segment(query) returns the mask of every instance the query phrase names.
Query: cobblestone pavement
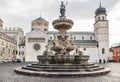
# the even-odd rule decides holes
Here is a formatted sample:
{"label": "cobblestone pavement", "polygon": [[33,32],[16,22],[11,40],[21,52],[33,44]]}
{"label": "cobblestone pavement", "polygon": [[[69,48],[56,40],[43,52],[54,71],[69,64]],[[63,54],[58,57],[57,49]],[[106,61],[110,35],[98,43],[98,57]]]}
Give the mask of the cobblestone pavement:
{"label": "cobblestone pavement", "polygon": [[111,72],[107,75],[102,76],[90,77],[79,77],[81,78],[77,77],[74,77],[70,78],[72,77],[68,78],[69,77],[65,78],[55,78],[51,77],[53,78],[44,77],[40,77],[28,76],[16,74],[14,71],[14,68],[28,64],[26,63],[6,63],[4,64],[0,64],[0,82],[120,82],[120,70],[119,72],[120,68],[120,63],[112,63],[102,64],[103,66],[111,68]]}

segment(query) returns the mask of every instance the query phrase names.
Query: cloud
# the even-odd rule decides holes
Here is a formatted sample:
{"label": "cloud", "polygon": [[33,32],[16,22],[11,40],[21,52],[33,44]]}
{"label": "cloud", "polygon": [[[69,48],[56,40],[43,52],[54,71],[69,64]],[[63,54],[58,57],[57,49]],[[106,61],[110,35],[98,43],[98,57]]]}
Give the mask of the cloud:
{"label": "cloud", "polygon": [[[11,26],[16,27],[21,27],[26,32],[30,31],[31,25],[31,21],[37,18],[42,14],[42,17],[50,22],[50,26],[49,29],[52,30],[53,30],[53,28],[51,24],[54,19],[59,18],[60,13],[59,12],[60,4],[61,0],[0,0],[0,8],[1,14],[0,12],[0,17],[4,22],[4,26],[7,27]],[[63,0],[66,2],[68,1],[68,5],[66,7],[66,16],[74,21],[74,25],[72,30],[81,30],[79,31],[85,30],[89,31],[93,30],[94,17],[95,13],[94,15],[95,10],[99,7],[99,3],[101,3],[97,0]],[[102,0],[102,6],[106,8],[107,9],[108,17],[109,21],[110,19],[110,33],[112,34],[113,33],[113,28],[118,29],[119,25],[120,15],[119,17],[120,9],[119,4],[120,0]],[[115,33],[116,31],[116,30],[114,31]]]}
{"label": "cloud", "polygon": [[118,30],[120,25],[120,14],[119,16],[120,10],[120,2],[119,2],[110,10],[112,10],[108,15],[108,19],[110,20],[109,23],[109,27],[110,31],[109,29],[110,35],[110,42],[111,46],[113,43],[117,43],[120,42],[120,37],[119,39],[120,35],[120,30]]}
{"label": "cloud", "polygon": [[[66,13],[67,17],[70,17],[74,19],[86,19],[93,18],[94,17],[94,13],[97,8],[99,7],[99,3],[98,0],[84,0],[86,1],[80,0],[68,0],[68,5],[67,6]],[[45,13],[49,12],[49,15],[52,15],[49,17],[53,18],[58,17],[59,13],[59,11],[60,1],[54,0],[56,1],[54,1],[48,5],[44,5],[47,7],[43,8],[44,12],[45,16],[46,14]],[[111,0],[104,0],[102,3],[103,6],[107,8],[107,11],[108,9],[110,13],[111,8],[115,6],[118,2],[120,0],[113,0],[115,1]]]}
{"label": "cloud", "polygon": [[[46,0],[11,0],[13,1],[9,0],[0,0],[0,8],[2,12],[1,14],[0,12],[0,16],[4,17],[7,16],[9,17],[7,18],[11,19],[11,16],[10,15],[8,16],[8,14],[12,14],[15,16],[20,16],[24,18],[29,17],[32,19],[34,18],[32,17],[39,17],[40,13],[42,13],[42,16],[46,18],[46,19],[50,21],[55,18],[58,18],[59,16],[60,0],[47,0],[47,3]],[[93,18],[94,17],[94,13],[97,7],[99,7],[99,3],[98,0],[65,0],[68,1],[67,9],[66,14],[66,16],[74,19],[75,20],[82,19],[86,19]],[[105,0],[101,3],[103,3],[103,6],[107,7],[108,11],[109,10],[120,0]]]}

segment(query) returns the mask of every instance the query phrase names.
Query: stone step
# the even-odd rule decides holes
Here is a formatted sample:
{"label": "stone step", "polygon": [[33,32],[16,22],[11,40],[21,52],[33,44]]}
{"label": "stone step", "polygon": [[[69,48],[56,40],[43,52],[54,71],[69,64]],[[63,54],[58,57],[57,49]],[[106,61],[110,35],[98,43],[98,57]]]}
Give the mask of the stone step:
{"label": "stone step", "polygon": [[49,71],[50,72],[44,71],[35,71],[31,68],[32,69],[28,68],[30,69],[27,68],[23,69],[20,67],[16,68],[14,71],[17,73],[25,75],[37,76],[41,76],[44,77],[42,76],[47,77],[54,77],[52,78],[57,77],[65,77],[63,78],[68,77],[90,77],[88,76],[92,77],[90,76],[95,76],[107,74],[111,71],[110,70],[109,68],[105,68],[100,70],[94,71],[78,71],[74,72],[76,71],[70,72],[72,71],[68,72],[69,71],[64,72],[63,70],[63,72],[59,71],[61,72],[57,72]]}
{"label": "stone step", "polygon": [[99,65],[96,65],[92,66],[83,66],[86,68],[94,68],[99,67]]}
{"label": "stone step", "polygon": [[91,66],[96,65],[94,63],[84,64],[85,65],[79,64],[42,64],[35,63],[31,64],[28,65],[32,65],[43,66],[65,66],[63,65],[70,66]]}
{"label": "stone step", "polygon": [[86,69],[85,71],[95,71],[100,70],[105,68],[101,66],[99,66],[99,67]]}
{"label": "stone step", "polygon": [[45,69],[33,68],[24,66],[24,67],[21,68],[24,69],[36,71],[41,71],[54,72],[74,72],[81,71],[85,71],[85,69]]}
{"label": "stone step", "polygon": [[83,69],[85,67],[81,66],[39,66],[31,65],[27,65],[27,67],[37,68],[50,69],[59,69],[57,68],[62,69],[69,69],[67,68],[72,69]]}
{"label": "stone step", "polygon": [[35,71],[39,71],[39,69],[27,67],[25,66],[23,66],[22,69],[32,70]]}
{"label": "stone step", "polygon": [[50,66],[46,65],[48,66],[44,65],[40,66],[41,65],[37,66],[39,65],[34,65],[28,64],[27,67],[37,68],[46,69],[86,69],[99,67],[99,65],[87,66],[80,66],[82,65],[78,66],[70,65],[71,66],[65,65],[57,65],[59,66],[52,65]]}

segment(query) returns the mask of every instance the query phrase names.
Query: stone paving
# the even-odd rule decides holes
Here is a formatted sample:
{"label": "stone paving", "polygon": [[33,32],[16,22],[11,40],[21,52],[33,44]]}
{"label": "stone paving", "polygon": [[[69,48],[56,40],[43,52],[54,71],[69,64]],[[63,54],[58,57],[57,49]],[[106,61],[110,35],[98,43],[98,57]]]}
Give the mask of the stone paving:
{"label": "stone paving", "polygon": [[63,78],[59,78],[51,77],[53,78],[44,77],[28,76],[16,74],[14,71],[14,68],[28,64],[29,63],[6,63],[4,64],[0,64],[0,82],[120,82],[120,70],[119,72],[120,67],[120,63],[113,63],[101,64],[104,66],[111,68],[111,72],[107,75],[102,76],[90,77],[80,77],[82,78],[76,77],[72,77],[68,78],[70,77],[65,78],[61,77]]}

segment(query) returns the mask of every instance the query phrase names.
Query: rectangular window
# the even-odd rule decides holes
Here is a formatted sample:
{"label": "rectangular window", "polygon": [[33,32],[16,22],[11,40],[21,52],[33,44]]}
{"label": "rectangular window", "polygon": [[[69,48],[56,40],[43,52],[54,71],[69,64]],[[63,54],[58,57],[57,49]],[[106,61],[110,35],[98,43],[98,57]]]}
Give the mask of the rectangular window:
{"label": "rectangular window", "polygon": [[102,48],[102,54],[105,54],[105,48]]}

